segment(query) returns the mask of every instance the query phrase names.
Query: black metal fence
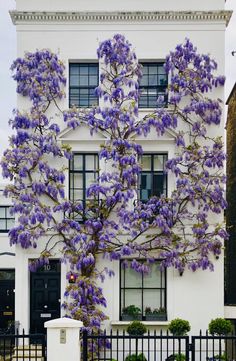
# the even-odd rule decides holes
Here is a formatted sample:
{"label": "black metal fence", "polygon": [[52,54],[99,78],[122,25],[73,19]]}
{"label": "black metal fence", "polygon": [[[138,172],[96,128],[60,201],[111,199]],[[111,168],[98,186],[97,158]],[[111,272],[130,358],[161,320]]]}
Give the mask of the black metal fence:
{"label": "black metal fence", "polygon": [[192,336],[191,359],[193,361],[236,361],[236,335],[213,336],[206,333],[204,336],[201,331],[199,336]]}
{"label": "black metal fence", "polygon": [[46,361],[46,338],[44,334],[25,334],[24,329],[22,334],[8,334],[4,333],[0,334],[0,360],[9,361],[20,361],[24,360],[31,361]]}
{"label": "black metal fence", "polygon": [[108,335],[105,331],[99,334],[89,334],[84,330],[82,347],[83,361],[91,360],[94,361],[146,361],[189,361],[189,336],[173,336],[167,333],[165,335],[162,331],[158,334],[155,330],[152,334],[149,330],[148,333],[142,336],[130,336],[124,331],[115,333],[111,331]]}
{"label": "black metal fence", "polygon": [[98,334],[93,333],[89,334],[84,330],[82,344],[82,360],[85,361],[236,361],[236,335],[224,336],[214,336],[206,334],[204,335],[200,332],[199,336],[174,336],[163,332],[157,333],[156,331],[150,332],[142,336],[130,336],[124,331],[110,332],[109,334],[104,331]]}

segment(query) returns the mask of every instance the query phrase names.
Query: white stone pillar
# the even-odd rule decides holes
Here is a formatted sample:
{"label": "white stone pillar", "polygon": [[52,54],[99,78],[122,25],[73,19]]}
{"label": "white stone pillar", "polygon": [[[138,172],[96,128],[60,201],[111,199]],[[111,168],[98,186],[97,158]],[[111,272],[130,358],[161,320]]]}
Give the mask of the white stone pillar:
{"label": "white stone pillar", "polygon": [[80,361],[80,330],[83,325],[82,321],[79,321],[67,318],[60,318],[45,322],[44,326],[47,328],[47,361]]}

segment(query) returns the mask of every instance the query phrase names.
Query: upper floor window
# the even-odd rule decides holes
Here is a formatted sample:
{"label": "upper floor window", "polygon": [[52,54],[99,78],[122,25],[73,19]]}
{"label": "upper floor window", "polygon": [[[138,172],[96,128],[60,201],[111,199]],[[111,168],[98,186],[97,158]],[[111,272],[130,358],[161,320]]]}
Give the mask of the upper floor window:
{"label": "upper floor window", "polygon": [[98,155],[89,153],[88,154],[82,153],[74,153],[72,159],[70,160],[69,171],[69,196],[70,200],[74,201],[79,200],[83,201],[85,208],[88,198],[86,193],[89,186],[97,180],[99,171],[99,162]]}
{"label": "upper floor window", "polygon": [[165,171],[165,163],[167,160],[167,154],[143,154],[141,158],[142,170],[140,174],[140,180],[139,184],[140,192],[140,200],[147,201],[150,197],[155,196],[159,196],[162,194],[167,195],[167,175]]}
{"label": "upper floor window", "polygon": [[141,93],[139,101],[139,108],[156,108],[158,105],[157,100],[159,96],[162,96],[164,100],[164,106],[167,102],[167,96],[166,91],[168,82],[168,78],[163,65],[164,63],[160,62],[156,63],[157,62],[152,62],[148,63],[142,63],[142,71],[143,75],[140,81],[140,87]]}
{"label": "upper floor window", "polygon": [[15,220],[14,215],[11,215],[10,212],[10,206],[0,206],[0,232],[7,232],[14,226],[15,222]]}
{"label": "upper floor window", "polygon": [[89,107],[98,104],[98,99],[93,92],[98,85],[99,79],[99,73],[98,64],[94,63],[71,63],[69,66],[69,106],[84,107]]}
{"label": "upper floor window", "polygon": [[[145,320],[151,320],[149,316],[153,315],[153,319],[157,319],[162,315],[162,319],[166,320],[166,270],[162,271],[160,268],[160,261],[157,261],[149,266],[150,268],[149,273],[139,273],[131,268],[129,263],[128,267],[123,267],[127,260],[121,260],[120,269],[120,314],[122,320],[130,320],[132,315],[132,309],[136,308],[136,316],[133,318]],[[130,259],[128,263],[133,262]]]}

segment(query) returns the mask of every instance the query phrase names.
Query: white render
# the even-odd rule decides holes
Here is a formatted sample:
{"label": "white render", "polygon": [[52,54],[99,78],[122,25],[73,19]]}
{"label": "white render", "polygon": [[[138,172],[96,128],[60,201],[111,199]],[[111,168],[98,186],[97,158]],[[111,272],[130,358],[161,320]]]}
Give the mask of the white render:
{"label": "white render", "polygon": [[[45,322],[45,326],[47,329],[47,361],[62,361],[66,358],[71,361],[76,361],[80,360],[80,330],[83,325],[81,321],[72,320],[67,318],[61,318]],[[62,331],[64,336],[62,339]]]}
{"label": "white render", "polygon": [[[16,10],[11,13],[12,19],[16,25],[17,37],[17,56],[23,56],[25,51],[33,51],[37,49],[48,48],[57,53],[65,63],[68,76],[68,62],[85,61],[96,61],[96,52],[99,42],[113,36],[116,33],[122,33],[133,45],[139,60],[163,60],[168,52],[188,36],[201,53],[208,53],[217,60],[219,73],[224,75],[225,65],[224,60],[225,30],[226,24],[229,20],[230,14],[224,11],[224,0],[164,0],[122,0],[118,1],[106,0],[50,0],[31,0],[16,0]],[[224,288],[223,255],[215,263],[215,271],[198,271],[194,273],[186,270],[182,277],[173,269],[167,270],[167,303],[168,321],[178,317],[189,320],[192,327],[191,334],[198,333],[200,328],[205,330],[210,320],[217,317],[224,317]],[[15,246],[16,257],[5,256],[0,258],[0,268],[11,267],[16,269],[16,314],[15,319],[20,321],[22,327],[29,329],[29,281],[28,260],[38,256],[35,250],[26,251]],[[119,321],[119,266],[117,262],[113,262],[112,266],[116,274],[113,279],[107,279],[103,285],[104,293],[108,303],[107,312],[110,318],[107,324],[118,328],[125,324]],[[72,145],[74,151],[97,151],[103,138],[97,135],[91,139],[88,130],[83,129],[78,131],[65,130],[61,136],[61,140]],[[147,138],[139,140],[143,147],[144,151],[160,151],[168,153],[168,157],[172,157],[175,152],[173,136],[169,132],[158,143],[152,134]],[[30,103],[18,95],[18,107],[25,110]],[[65,286],[65,266],[63,266],[61,276],[61,299],[63,299],[63,290]],[[7,237],[0,234],[1,242],[1,249],[8,250]],[[151,327],[166,328],[168,322],[147,323]],[[222,120],[222,125],[215,128],[215,135],[224,135],[224,125]],[[174,179],[168,177],[168,194],[174,188]],[[223,89],[218,89],[213,96],[224,99],[224,93]],[[59,103],[62,109],[68,108],[68,97]],[[118,12],[128,12],[126,18]],[[106,14],[106,18],[103,22],[102,14]],[[89,12],[93,12],[93,16],[89,16]],[[3,199],[1,204],[7,204]],[[223,221],[223,215],[218,218]],[[129,19],[130,12],[133,17]]]}

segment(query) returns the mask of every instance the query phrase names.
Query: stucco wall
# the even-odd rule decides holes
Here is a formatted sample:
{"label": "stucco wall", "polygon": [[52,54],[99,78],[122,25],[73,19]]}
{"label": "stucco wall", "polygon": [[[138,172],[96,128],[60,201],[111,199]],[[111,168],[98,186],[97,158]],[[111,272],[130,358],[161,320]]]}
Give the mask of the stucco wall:
{"label": "stucco wall", "polygon": [[35,11],[39,10],[46,11],[53,11],[57,10],[66,11],[70,10],[73,11],[114,11],[118,10],[125,11],[135,11],[133,9],[150,11],[157,10],[197,10],[222,10],[224,7],[224,0],[207,0],[209,1],[201,0],[180,0],[176,1],[170,0],[145,0],[147,1],[139,0],[122,0],[118,1],[110,0],[66,0],[68,1],[58,0],[56,2],[45,0],[37,1],[39,0],[17,0],[16,4],[18,10],[30,10]]}
{"label": "stucco wall", "polygon": [[[162,60],[169,51],[177,44],[184,41],[185,37],[189,37],[198,48],[200,52],[209,53],[217,60],[219,67],[219,73],[224,73],[224,35],[225,25],[224,21],[177,21],[168,19],[167,21],[153,22],[118,22],[105,23],[77,22],[71,23],[55,22],[35,23],[31,21],[17,25],[17,52],[20,57],[27,51],[34,51],[35,49],[48,48],[59,54],[60,58],[64,60],[68,71],[68,65],[70,61],[90,61],[96,59],[96,52],[99,42],[110,37],[115,33],[120,32],[125,35],[133,45],[140,60]],[[182,277],[175,270],[167,270],[167,298],[168,320],[177,317],[182,317],[188,319],[192,325],[192,333],[196,333],[200,328],[205,329],[210,319],[224,315],[223,284],[223,256],[215,263],[215,272],[201,271],[194,273],[186,271]],[[75,0],[71,1],[36,1],[17,0],[17,10],[65,10],[113,10],[190,10],[215,10],[224,8],[224,0],[197,1],[193,0],[166,1],[158,0],[146,1],[122,0],[118,2],[110,1],[79,1]],[[27,329],[29,322],[29,286],[28,259],[38,255],[31,251],[25,252],[18,248],[17,252],[16,305],[16,319],[20,319],[23,326]],[[108,302],[107,312],[111,320],[117,321],[119,316],[119,283],[118,264],[114,262],[113,266],[116,271],[116,277],[104,283],[104,292]],[[73,150],[92,151],[98,149],[99,142],[92,142],[86,132],[75,139],[67,139],[73,146]],[[169,154],[173,155],[175,150],[172,139],[161,142],[140,140],[145,150],[162,151],[168,150]],[[224,134],[223,124],[213,130],[215,135]],[[18,96],[18,105],[22,108],[27,107],[27,103]],[[62,108],[68,108],[68,97],[60,104]],[[215,96],[223,98],[224,94],[222,89],[215,92]],[[174,182],[170,178],[169,187],[173,187]],[[62,272],[62,280],[64,280],[65,268]]]}

